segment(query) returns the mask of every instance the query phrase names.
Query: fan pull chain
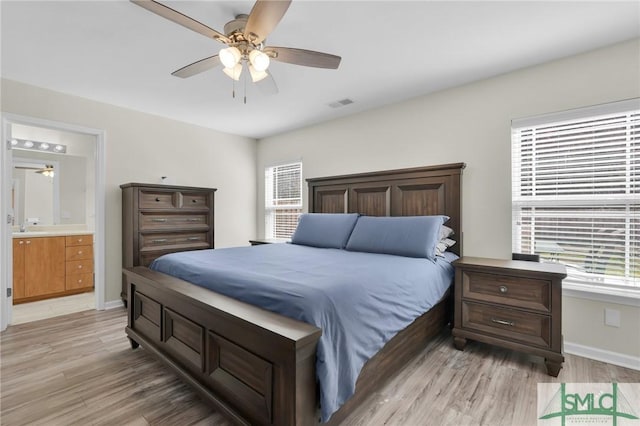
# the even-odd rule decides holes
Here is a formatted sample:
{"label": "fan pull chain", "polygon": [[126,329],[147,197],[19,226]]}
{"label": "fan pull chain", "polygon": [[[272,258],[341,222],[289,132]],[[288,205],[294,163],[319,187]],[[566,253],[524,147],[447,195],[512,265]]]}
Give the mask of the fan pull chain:
{"label": "fan pull chain", "polygon": [[232,79],[232,98],[235,99],[235,79]]}
{"label": "fan pull chain", "polygon": [[244,82],[244,102],[245,106],[247,102],[246,90],[247,84],[246,85],[247,79],[247,74],[249,71],[247,66],[247,71],[248,72],[244,73],[243,84]]}

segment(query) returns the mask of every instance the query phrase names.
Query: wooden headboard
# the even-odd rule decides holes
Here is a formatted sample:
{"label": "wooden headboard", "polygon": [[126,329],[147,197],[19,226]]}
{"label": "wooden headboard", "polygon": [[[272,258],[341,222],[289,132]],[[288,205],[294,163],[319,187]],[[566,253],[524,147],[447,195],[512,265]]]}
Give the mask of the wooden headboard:
{"label": "wooden headboard", "polygon": [[370,216],[398,216],[447,215],[451,219],[445,224],[455,231],[454,239],[458,242],[450,250],[461,256],[462,248],[461,213],[461,176],[465,163],[450,164],[346,175],[307,179],[309,196],[309,212],[318,213],[357,213]]}

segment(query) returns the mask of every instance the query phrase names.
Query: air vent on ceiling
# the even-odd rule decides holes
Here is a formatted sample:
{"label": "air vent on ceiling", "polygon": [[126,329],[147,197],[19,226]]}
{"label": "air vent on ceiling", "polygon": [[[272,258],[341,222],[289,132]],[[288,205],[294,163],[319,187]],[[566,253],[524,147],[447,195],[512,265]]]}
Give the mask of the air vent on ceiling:
{"label": "air vent on ceiling", "polygon": [[332,108],[338,108],[354,103],[354,101],[348,98],[346,98],[341,100],[333,102],[329,104],[328,105]]}

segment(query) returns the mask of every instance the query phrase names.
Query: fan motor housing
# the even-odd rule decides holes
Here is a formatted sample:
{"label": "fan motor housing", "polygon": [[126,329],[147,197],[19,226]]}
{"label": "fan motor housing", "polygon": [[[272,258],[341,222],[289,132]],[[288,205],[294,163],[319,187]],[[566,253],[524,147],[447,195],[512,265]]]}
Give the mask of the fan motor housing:
{"label": "fan motor housing", "polygon": [[248,14],[238,14],[235,19],[225,24],[224,29],[225,35],[230,38],[233,38],[234,33],[238,33],[243,34],[247,23],[248,18]]}

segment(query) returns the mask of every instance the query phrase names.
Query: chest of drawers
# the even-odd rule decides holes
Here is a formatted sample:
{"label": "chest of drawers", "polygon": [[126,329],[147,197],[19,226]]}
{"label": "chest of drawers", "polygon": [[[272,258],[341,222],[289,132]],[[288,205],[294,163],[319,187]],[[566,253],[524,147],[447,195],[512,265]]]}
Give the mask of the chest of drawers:
{"label": "chest of drawers", "polygon": [[[207,188],[131,183],[121,185],[123,217],[122,221],[123,267],[148,266],[159,256],[169,253],[191,250],[214,248],[214,197],[216,189]],[[127,293],[126,282],[123,276],[122,298],[126,301]]]}
{"label": "chest of drawers", "polygon": [[456,269],[454,323],[453,334],[455,347],[463,351],[468,339],[480,341],[545,357],[548,375],[557,376],[564,360],[562,353],[561,314],[561,283],[566,274],[565,266],[533,262],[464,257],[454,262]]}

